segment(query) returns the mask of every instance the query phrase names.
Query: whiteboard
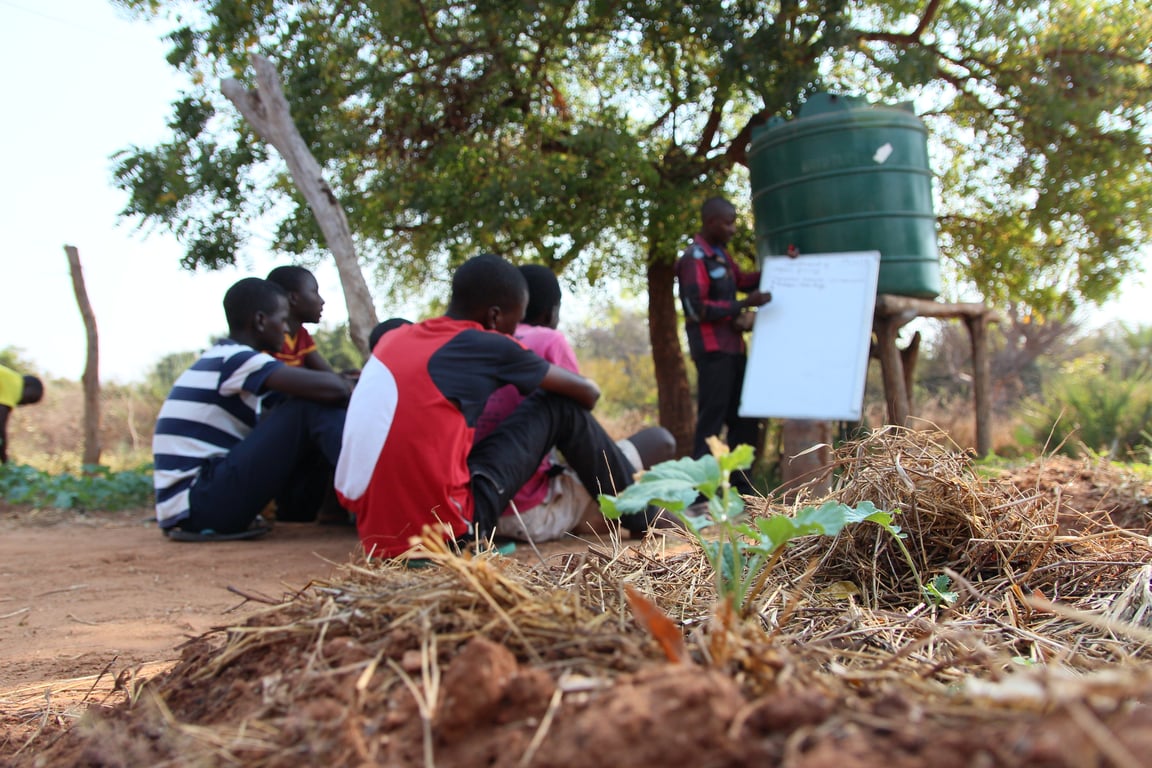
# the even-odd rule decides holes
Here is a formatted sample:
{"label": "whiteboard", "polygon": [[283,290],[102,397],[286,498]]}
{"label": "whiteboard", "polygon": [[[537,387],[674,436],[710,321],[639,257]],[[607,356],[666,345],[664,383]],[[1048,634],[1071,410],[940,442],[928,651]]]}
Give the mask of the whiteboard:
{"label": "whiteboard", "polygon": [[770,256],[763,261],[760,290],[772,292],[772,301],[759,308],[753,327],[739,412],[740,416],[822,420],[860,420],[862,409],[880,261],[879,251],[803,255],[796,258]]}

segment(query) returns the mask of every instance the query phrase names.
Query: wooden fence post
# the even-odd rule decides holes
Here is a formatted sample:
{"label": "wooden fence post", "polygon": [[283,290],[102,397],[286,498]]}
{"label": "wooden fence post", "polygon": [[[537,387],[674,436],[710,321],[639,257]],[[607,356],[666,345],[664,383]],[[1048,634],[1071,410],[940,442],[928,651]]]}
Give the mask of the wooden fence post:
{"label": "wooden fence post", "polygon": [[100,434],[101,414],[100,394],[98,337],[95,317],[87,294],[77,248],[66,244],[64,248],[67,257],[74,291],[86,331],[87,343],[86,361],[82,379],[84,394],[84,442],[82,462],[84,466],[99,465],[102,450]]}

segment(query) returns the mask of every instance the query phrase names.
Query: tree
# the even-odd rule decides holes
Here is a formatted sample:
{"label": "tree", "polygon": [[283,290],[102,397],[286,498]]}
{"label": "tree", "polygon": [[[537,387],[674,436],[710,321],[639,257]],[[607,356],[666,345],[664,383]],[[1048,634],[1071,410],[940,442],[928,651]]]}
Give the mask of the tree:
{"label": "tree", "polygon": [[356,344],[352,341],[348,325],[343,324],[330,329],[318,328],[312,334],[320,352],[334,370],[339,371],[359,370],[364,360],[364,355],[359,350]]}
{"label": "tree", "polygon": [[38,372],[35,364],[27,357],[25,350],[16,347],[8,346],[0,349],[0,365],[11,369],[23,374],[29,374],[34,375]]}
{"label": "tree", "polygon": [[[187,266],[230,264],[254,219],[271,215],[279,222],[274,246],[292,253],[317,253],[322,239],[305,203],[241,120],[222,107],[216,86],[222,76],[252,80],[248,55],[259,52],[276,60],[301,135],[326,172],[381,283],[391,293],[441,283],[456,263],[480,249],[543,263],[594,282],[610,277],[645,286],[662,421],[686,442],[692,425],[692,408],[677,326],[672,267],[704,197],[724,190],[743,204],[742,173],[752,129],[774,116],[791,117],[811,92],[825,89],[891,100],[916,98],[938,143],[942,253],[957,277],[994,301],[1020,301],[1043,313],[1065,314],[1079,303],[1101,301],[1133,270],[1152,223],[1149,112],[1152,15],[1136,0],[964,2],[890,0],[851,4],[845,0],[707,0],[686,4],[630,0],[547,0],[312,2],[220,0],[184,18],[172,33],[170,63],[192,74],[197,85],[173,104],[172,140],[152,148],[131,147],[117,157],[117,183],[131,194],[125,215],[169,227],[185,239]],[[144,13],[165,14],[180,6],[173,0],[118,0]]]}

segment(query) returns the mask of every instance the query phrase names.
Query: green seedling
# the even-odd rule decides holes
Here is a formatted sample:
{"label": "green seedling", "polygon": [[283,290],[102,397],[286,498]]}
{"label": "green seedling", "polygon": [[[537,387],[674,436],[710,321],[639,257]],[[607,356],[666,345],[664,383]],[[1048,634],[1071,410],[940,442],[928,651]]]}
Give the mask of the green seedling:
{"label": "green seedling", "polygon": [[[731,451],[719,441],[712,441],[712,454],[696,459],[684,458],[659,464],[646,471],[638,481],[617,496],[601,495],[599,501],[603,514],[610,519],[641,512],[651,505],[657,505],[678,516],[696,539],[713,569],[719,598],[744,616],[761,591],[784,545],[793,539],[811,535],[837,535],[846,525],[864,522],[876,523],[893,535],[911,564],[911,558],[902,541],[899,527],[893,524],[893,514],[878,509],[870,502],[862,502],[855,507],[831,501],[799,510],[795,516],[777,515],[749,521],[743,518],[744,500],[730,485],[731,473],[751,467],[753,452],[750,446],[742,445]],[[686,512],[700,495],[707,499],[707,512],[696,517]],[[706,529],[714,529],[716,535],[705,535]]]}
{"label": "green seedling", "polygon": [[922,585],[922,589],[927,601],[931,604],[938,606],[955,604],[959,596],[957,592],[950,589],[952,585],[951,580],[947,575],[941,574],[926,584]]}

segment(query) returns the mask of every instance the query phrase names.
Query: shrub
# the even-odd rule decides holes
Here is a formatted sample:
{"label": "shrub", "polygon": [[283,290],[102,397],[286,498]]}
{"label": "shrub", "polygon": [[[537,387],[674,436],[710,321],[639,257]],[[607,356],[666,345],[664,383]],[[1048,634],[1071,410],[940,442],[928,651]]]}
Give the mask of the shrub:
{"label": "shrub", "polygon": [[1073,365],[1059,378],[1046,387],[1042,399],[1032,401],[1029,405],[1026,418],[1037,443],[1070,456],[1077,456],[1086,451],[1126,459],[1138,454],[1145,454],[1152,442],[1147,431],[1152,419],[1152,377],[1146,367],[1129,377],[1121,377],[1105,366],[1082,360]]}

